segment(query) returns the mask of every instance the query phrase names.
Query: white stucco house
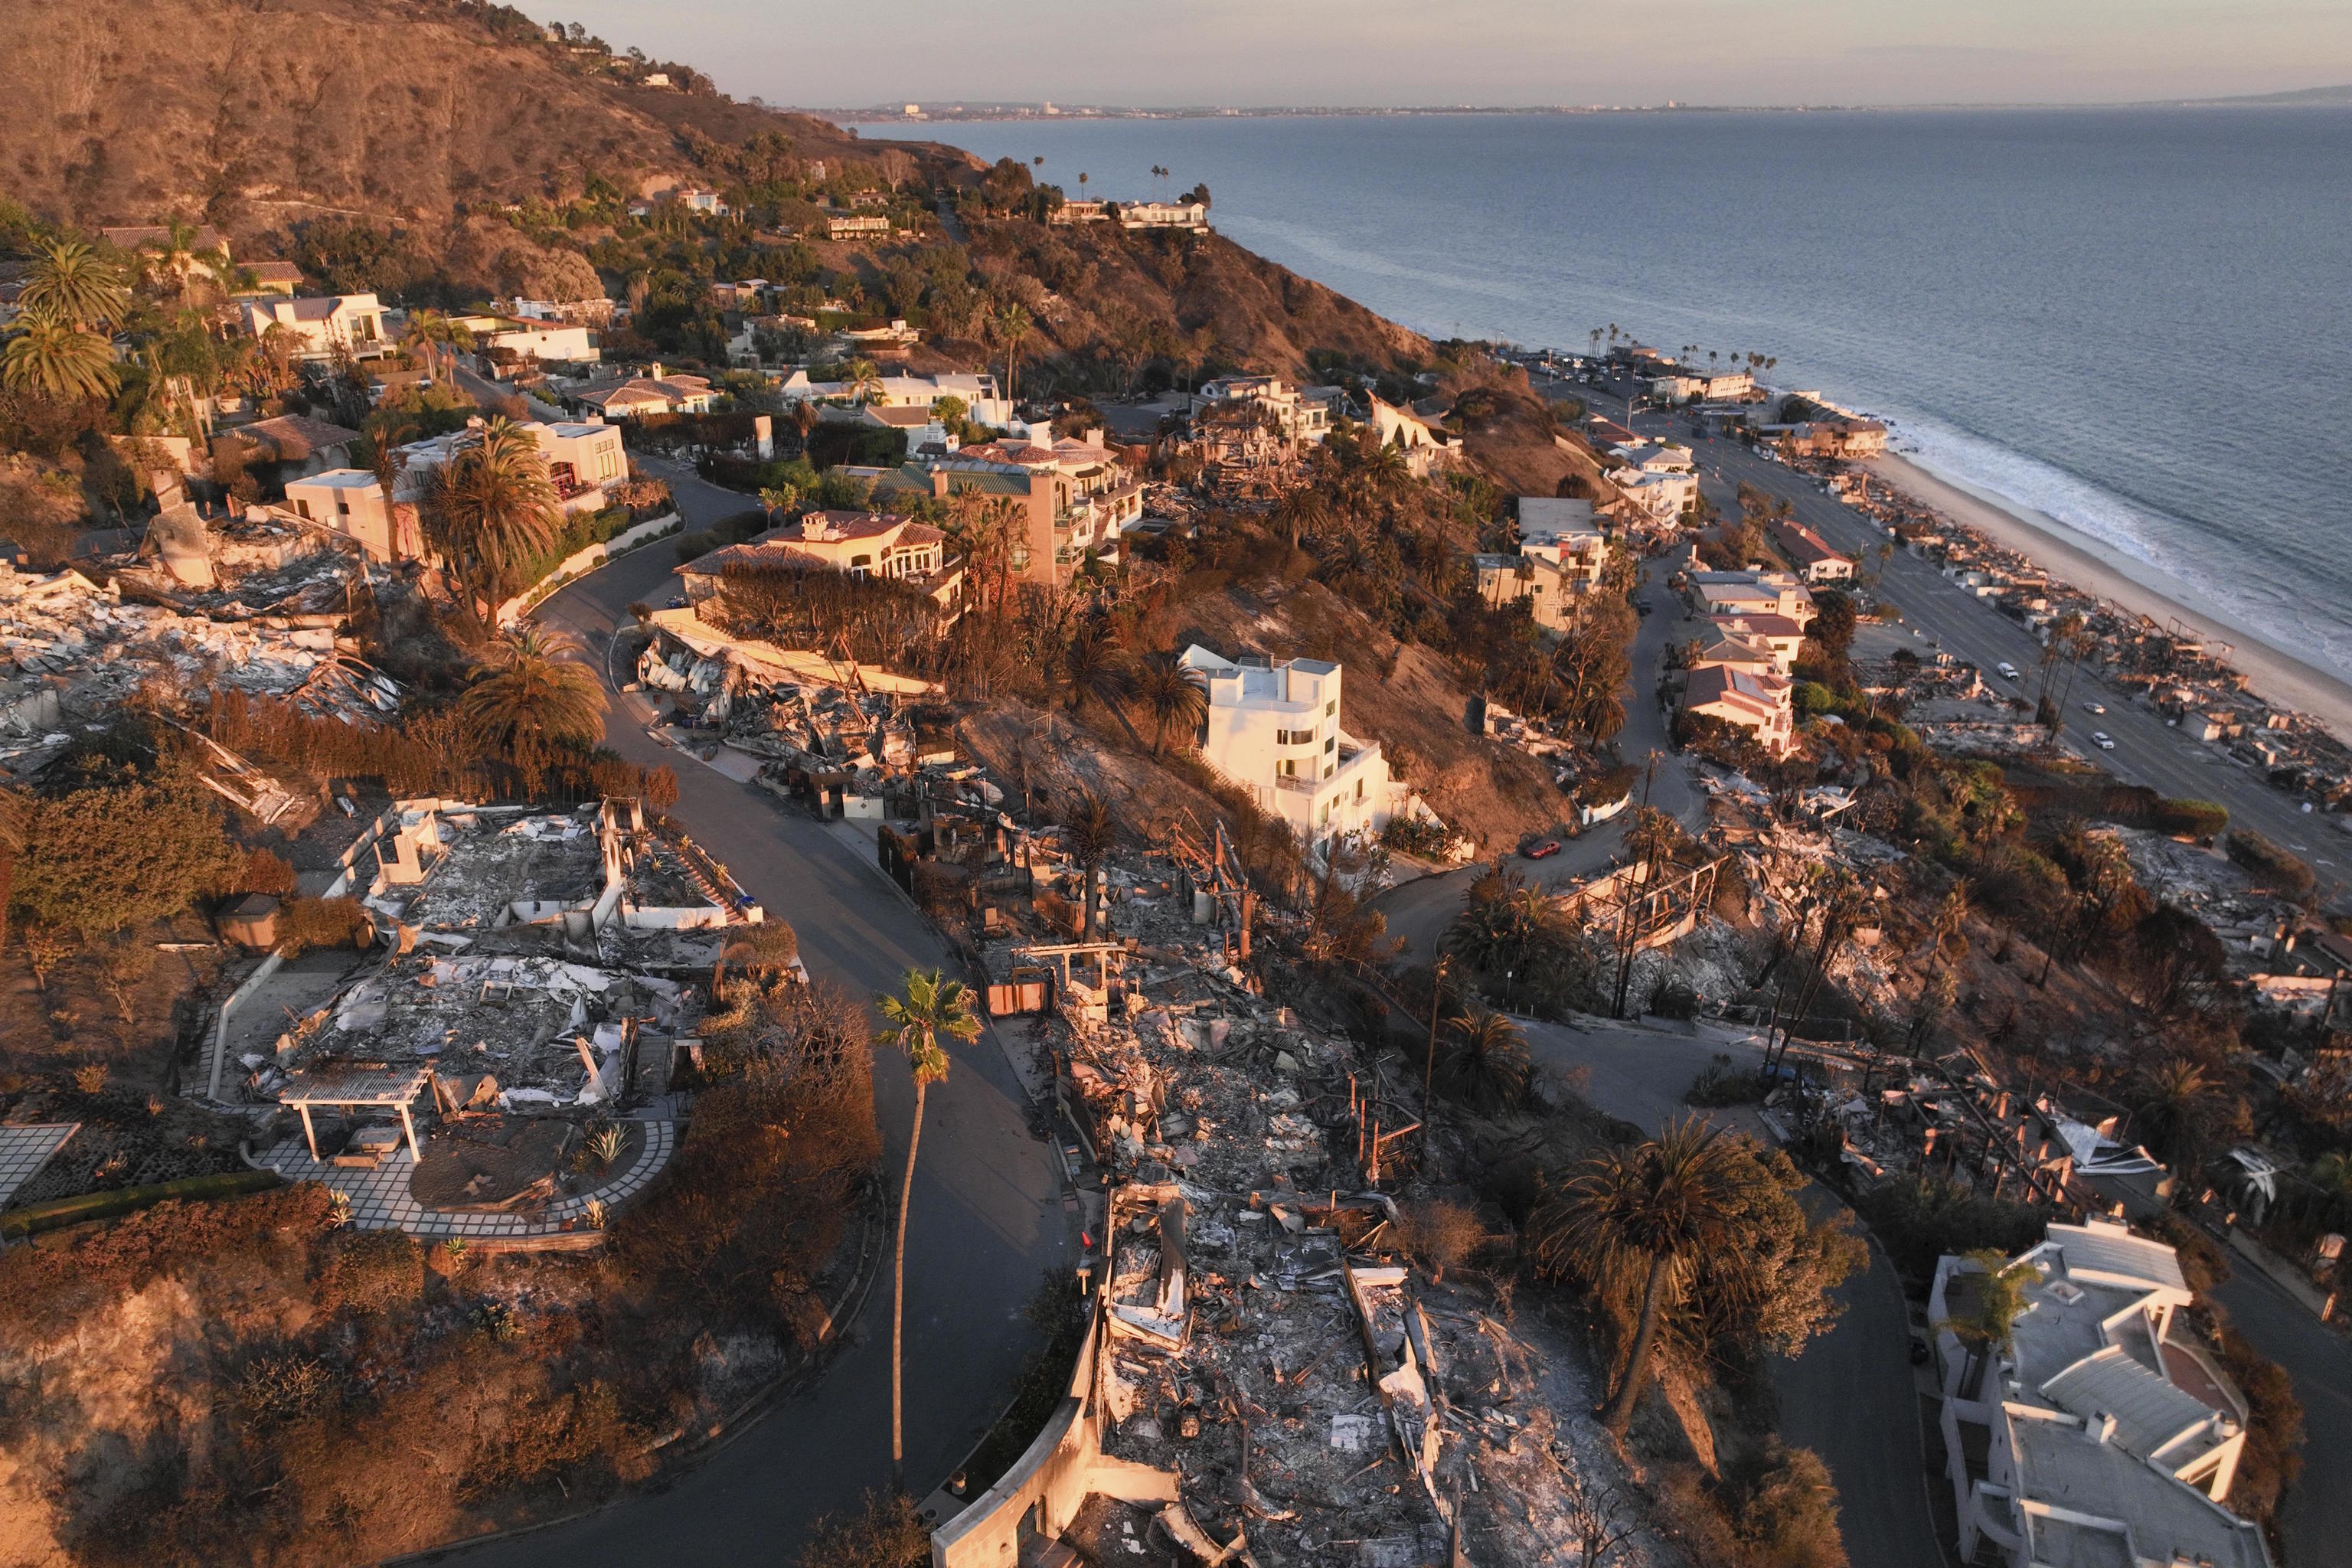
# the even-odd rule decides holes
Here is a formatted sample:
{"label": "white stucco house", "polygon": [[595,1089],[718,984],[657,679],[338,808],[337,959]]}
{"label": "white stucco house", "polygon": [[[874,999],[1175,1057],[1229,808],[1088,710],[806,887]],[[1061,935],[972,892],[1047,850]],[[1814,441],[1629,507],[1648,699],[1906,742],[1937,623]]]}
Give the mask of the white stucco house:
{"label": "white stucco house", "polygon": [[1378,831],[1400,808],[1401,790],[1377,742],[1360,741],[1340,727],[1342,668],[1334,662],[1307,658],[1229,660],[1196,644],[1184,652],[1179,663],[1205,690],[1209,701],[1202,754],[1219,773],[1252,792],[1261,807],[1286,822],[1302,839],[1314,844],[1345,833]]}

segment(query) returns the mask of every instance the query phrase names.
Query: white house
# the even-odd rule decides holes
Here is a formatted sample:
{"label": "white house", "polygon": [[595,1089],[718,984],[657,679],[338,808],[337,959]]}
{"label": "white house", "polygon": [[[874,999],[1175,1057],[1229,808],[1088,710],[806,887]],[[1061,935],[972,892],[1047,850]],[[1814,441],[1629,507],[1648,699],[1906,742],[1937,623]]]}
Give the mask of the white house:
{"label": "white house", "polygon": [[1233,662],[1195,644],[1181,656],[1181,666],[1203,685],[1209,701],[1202,757],[1221,773],[1249,790],[1263,807],[1286,821],[1300,837],[1315,843],[1343,833],[1379,830],[1396,810],[1396,788],[1378,742],[1361,742],[1343,731],[1340,721],[1342,668],[1334,662],[1297,658],[1277,664],[1260,658]]}
{"label": "white house", "polygon": [[[549,474],[565,511],[597,511],[606,504],[611,485],[627,478],[629,471],[619,426],[595,422],[525,423],[520,425],[547,460]],[[404,462],[392,499],[395,506],[413,509],[423,498],[428,477],[476,437],[471,427],[404,446],[400,450]]]}
{"label": "white house", "polygon": [[502,319],[477,333],[477,340],[488,350],[504,349],[547,363],[593,363],[601,361],[601,351],[594,333],[584,324]]}
{"label": "white house", "polygon": [[[2097,1218],[2082,1226],[2049,1225],[2044,1241],[2010,1262],[2023,1273],[2024,1309],[2011,1321],[2006,1346],[1971,1349],[1947,1325],[1936,1335],[1943,1400],[1940,1420],[1958,1522],[1960,1559],[2026,1568],[2045,1564],[2211,1564],[2215,1568],[2269,1568],[2270,1557],[2258,1527],[2224,1507],[2246,1440],[2246,1397],[2200,1341],[2184,1310],[2193,1300],[2173,1248]],[[1973,1259],[1947,1256],[1939,1260],[1927,1314],[1938,1325],[1969,1321],[1980,1300],[1985,1270]]]}
{"label": "white house", "polygon": [[1483,553],[1474,557],[1481,599],[1493,605],[1527,598],[1535,622],[1549,630],[1559,630],[1570,621],[1576,599],[1597,585],[1610,558],[1611,545],[1593,518],[1592,503],[1587,500],[1523,497],[1519,500],[1520,547],[1517,554]]}
{"label": "white house", "polygon": [[[992,374],[942,373],[931,375],[889,374],[866,388],[861,400],[877,406],[931,408],[940,397],[953,395],[965,403],[971,420],[1002,429],[1013,424],[1013,403],[1000,395],[995,378]],[[775,390],[783,401],[851,402],[852,387],[845,382],[813,382],[803,367],[784,379]]]}
{"label": "white house", "polygon": [[1770,534],[1799,574],[1809,583],[1842,582],[1853,579],[1854,569],[1853,558],[1833,550],[1812,530],[1790,519],[1777,519],[1769,526]]}
{"label": "white house", "polygon": [[1410,407],[1390,405],[1372,394],[1369,398],[1370,420],[1382,445],[1398,447],[1405,455],[1409,471],[1416,477],[1425,477],[1432,468],[1460,455],[1461,439],[1416,415]]}
{"label": "white house", "polygon": [[421,558],[425,551],[415,507],[390,502],[374,473],[363,469],[337,468],[286,483],[285,509],[303,521],[357,541],[372,561],[387,562]]}
{"label": "white house", "polygon": [[1204,231],[1207,227],[1207,205],[1198,202],[1168,202],[1153,200],[1118,203],[1116,206],[1121,226],[1130,229],[1173,229]]}
{"label": "white house", "polygon": [[383,326],[383,308],[373,291],[353,295],[299,298],[247,298],[238,306],[245,330],[260,339],[274,327],[285,327],[293,336],[299,356],[307,359],[331,358],[339,347],[348,347],[358,358],[378,357],[390,350]]}
{"label": "white house", "polygon": [[1786,757],[1794,748],[1790,682],[1726,661],[1692,669],[1685,693],[1685,711],[1716,718],[1747,731],[1775,757]]}
{"label": "white house", "polygon": [[1689,592],[1694,612],[1701,616],[1780,616],[1795,622],[1801,630],[1817,614],[1811,591],[1790,573],[1753,571],[1698,571],[1689,574]]}
{"label": "white house", "polygon": [[1275,376],[1234,376],[1208,381],[1190,396],[1188,413],[1194,416],[1222,407],[1247,406],[1265,413],[1285,437],[1306,444],[1318,445],[1331,429],[1333,396],[1320,395],[1324,389],[1307,390],[1295,387]]}

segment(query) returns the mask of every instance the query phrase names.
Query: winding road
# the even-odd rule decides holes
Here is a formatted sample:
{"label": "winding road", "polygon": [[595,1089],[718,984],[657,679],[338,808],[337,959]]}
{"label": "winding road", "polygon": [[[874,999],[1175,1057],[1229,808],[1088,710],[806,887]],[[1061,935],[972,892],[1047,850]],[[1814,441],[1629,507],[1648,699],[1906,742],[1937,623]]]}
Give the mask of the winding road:
{"label": "winding road", "polygon": [[[1022,1310],[1045,1270],[1075,1262],[1075,1228],[1048,1147],[1030,1131],[1027,1100],[992,1027],[970,1047],[950,1042],[951,1074],[929,1091],[907,1246],[907,1485],[919,1498],[939,1484],[993,1423],[1035,1338]],[[864,1491],[889,1484],[889,1280],[885,1270],[860,1321],[814,1388],[785,1402],[659,1492],[633,1496],[580,1520],[440,1554],[473,1564],[567,1568],[584,1560],[636,1563],[787,1562],[817,1515],[856,1506]],[[653,714],[642,697],[613,692],[606,742],[629,761],[676,767],[681,794],[674,814],[773,916],[792,922],[811,973],[869,995],[897,987],[908,967],[953,967],[944,942],[877,868],[814,820],[657,742],[644,728]],[[572,634],[601,673],[631,601],[667,602],[677,554],[666,540],[625,556],[562,591],[539,610],[540,621]],[[877,1052],[875,1087],[887,1173],[903,1164],[914,1103],[904,1059]],[[636,459],[668,480],[690,527],[701,527],[748,504],[675,467]]]}

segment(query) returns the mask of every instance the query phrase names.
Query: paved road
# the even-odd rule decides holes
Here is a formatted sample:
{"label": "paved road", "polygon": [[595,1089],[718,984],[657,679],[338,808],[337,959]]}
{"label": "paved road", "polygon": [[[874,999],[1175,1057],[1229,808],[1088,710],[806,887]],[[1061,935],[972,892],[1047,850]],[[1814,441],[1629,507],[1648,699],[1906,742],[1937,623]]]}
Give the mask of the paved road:
{"label": "paved road", "polygon": [[[1072,1229],[1045,1143],[1031,1136],[1021,1087],[992,1032],[969,1047],[953,1045],[950,1079],[929,1092],[908,1244],[907,1427],[908,1486],[919,1497],[939,1484],[992,1422],[1034,1339],[1021,1310],[1045,1268],[1074,1262]],[[570,1525],[464,1552],[466,1562],[566,1568],[576,1563],[772,1562],[786,1560],[817,1513],[847,1507],[888,1481],[888,1279],[885,1273],[861,1327],[814,1391],[787,1404],[663,1493],[642,1497]],[[643,700],[615,695],[607,741],[632,762],[676,765],[681,788],[677,816],[773,914],[792,921],[811,970],[868,994],[894,986],[908,967],[948,965],[944,943],[887,882],[815,822],[657,744],[642,731]],[[663,601],[675,556],[666,542],[634,553],[558,594],[541,616],[580,637],[598,668],[630,601]],[[903,1160],[913,1101],[904,1061],[886,1054],[877,1059],[877,1099],[887,1170]],[[698,524],[741,508],[744,499],[669,472],[683,510]]]}
{"label": "paved road", "polygon": [[[1647,602],[1654,612],[1642,618],[1629,662],[1629,680],[1622,694],[1626,723],[1615,741],[1619,755],[1643,768],[1655,756],[1657,766],[1647,783],[1649,804],[1696,831],[1703,817],[1705,797],[1694,787],[1687,764],[1672,748],[1669,718],[1656,698],[1664,657],[1677,619],[1672,593],[1646,577],[1633,594],[1636,603]],[[1427,963],[1483,868],[1475,864],[1441,876],[1421,878],[1387,890],[1374,903],[1388,919],[1388,935],[1403,939],[1409,958]],[[1584,879],[1606,868],[1619,855],[1630,812],[1575,837],[1561,837],[1561,853],[1537,862],[1514,856],[1507,863],[1538,886],[1550,889]]]}
{"label": "paved road", "polygon": [[2232,1257],[2233,1275],[2213,1292],[2236,1328],[2257,1351],[2287,1370],[2304,1413],[2306,1434],[2302,1476],[2283,1501],[2280,1517],[2285,1563],[2303,1568],[2346,1561],[2352,1541],[2352,1351],[2338,1331],[2325,1325],[2249,1264]]}
{"label": "paved road", "polygon": [[[2340,891],[2352,869],[2352,838],[2340,840],[2327,816],[2302,812],[2299,801],[2269,785],[2261,774],[2215,745],[2192,741],[2151,707],[2105,681],[2086,663],[2074,681],[2064,738],[2067,747],[2099,763],[2125,783],[2148,786],[2168,796],[2210,800],[2227,806],[2232,823],[2246,826],[2303,855],[2313,866],[2326,892]],[[1992,690],[2031,700],[2038,690],[2041,644],[2023,626],[1941,574],[1933,562],[1897,548],[1873,594],[1898,607],[1924,658],[1939,649],[1979,667]],[[1867,515],[1827,493],[1807,476],[1760,456],[1740,441],[1701,434],[1684,417],[1643,412],[1634,426],[1644,436],[1668,436],[1690,445],[1697,458],[1703,491],[1725,516],[1738,516],[1737,488],[1743,482],[1790,502],[1795,518],[1867,566],[1886,536]],[[1622,391],[1613,401],[1599,389],[1571,384],[1567,388],[1594,405],[1622,410]],[[2103,730],[2116,742],[2113,751],[2095,750],[2089,736]],[[2022,679],[2010,682],[1996,673],[2002,660],[2020,669]],[[2086,700],[2105,703],[2106,712],[2095,716],[2081,707]]]}
{"label": "paved road", "polygon": [[[1828,1467],[1840,1492],[1841,1526],[1849,1556],[1857,1568],[1935,1568],[1946,1560],[1930,1512],[1916,1383],[1908,1360],[1909,1331],[1906,1305],[1891,1265],[1874,1252],[1871,1268],[1839,1288],[1843,1316],[1797,1358],[1776,1363],[1780,1435],[1790,1444],[1813,1449]],[[1747,1064],[1761,1059],[1757,1047],[1710,1033],[1696,1038],[1646,1028],[1598,1028],[1589,1033],[1558,1026],[1528,1023],[1526,1030],[1538,1060],[1547,1067],[1590,1069],[1589,1100],[1600,1109],[1651,1130],[1691,1113],[1683,1098],[1693,1078],[1719,1051]],[[1814,1183],[1803,1194],[1809,1212],[1818,1215],[1844,1206],[1834,1194]],[[1751,1110],[1739,1108],[1707,1114],[1752,1132],[1760,1127]]]}

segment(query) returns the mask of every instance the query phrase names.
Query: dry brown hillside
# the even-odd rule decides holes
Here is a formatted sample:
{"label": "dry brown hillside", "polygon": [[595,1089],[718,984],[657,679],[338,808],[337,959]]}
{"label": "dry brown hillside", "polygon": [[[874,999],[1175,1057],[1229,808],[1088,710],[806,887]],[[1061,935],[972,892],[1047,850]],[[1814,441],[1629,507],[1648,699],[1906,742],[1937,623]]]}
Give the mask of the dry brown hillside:
{"label": "dry brown hillside", "polygon": [[697,136],[733,144],[760,129],[782,129],[804,158],[856,156],[862,147],[850,133],[804,116],[785,116],[710,94],[649,89],[586,73],[545,41],[499,36],[483,16],[442,0],[15,0],[0,52],[0,186],[45,216],[87,225],[201,216],[233,231],[269,228],[322,215],[441,222],[457,203],[576,195],[593,173],[627,187],[693,174]]}
{"label": "dry brown hillside", "polygon": [[1129,233],[1108,224],[1066,226],[1001,220],[974,226],[971,247],[977,266],[997,288],[1021,300],[1038,326],[1029,354],[1055,359],[1055,372],[1070,379],[1069,390],[1116,394],[1139,366],[1157,357],[1221,370],[1273,374],[1313,383],[1328,378],[1309,365],[1309,353],[1332,354],[1368,373],[1419,366],[1431,357],[1429,342],[1346,298],[1213,234],[1196,237]]}
{"label": "dry brown hillside", "polygon": [[1525,835],[1556,826],[1565,803],[1548,771],[1531,757],[1471,732],[1468,723],[1473,697],[1448,665],[1423,646],[1402,644],[1324,585],[1267,578],[1189,596],[1165,613],[1175,648],[1197,641],[1229,658],[1259,653],[1277,659],[1301,656],[1338,660],[1346,669],[1341,721],[1349,733],[1381,742],[1393,767],[1449,824],[1495,849],[1513,846]]}

